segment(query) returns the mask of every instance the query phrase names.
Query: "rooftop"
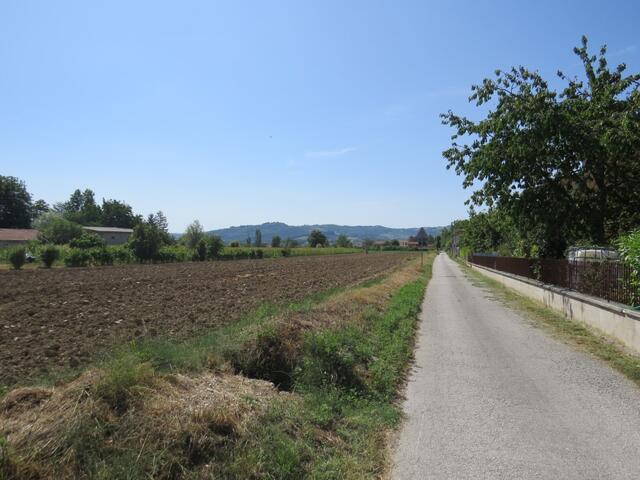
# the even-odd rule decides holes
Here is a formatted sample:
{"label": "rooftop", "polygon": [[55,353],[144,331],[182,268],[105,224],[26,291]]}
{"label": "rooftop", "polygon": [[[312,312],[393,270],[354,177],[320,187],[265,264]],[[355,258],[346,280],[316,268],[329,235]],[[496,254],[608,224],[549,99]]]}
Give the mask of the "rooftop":
{"label": "rooftop", "polygon": [[83,229],[94,232],[109,233],[132,233],[133,229],[126,228],[112,227],[90,226],[83,226]]}
{"label": "rooftop", "polygon": [[0,241],[27,241],[36,240],[38,236],[38,231],[34,229],[22,229],[4,228],[0,228]]}

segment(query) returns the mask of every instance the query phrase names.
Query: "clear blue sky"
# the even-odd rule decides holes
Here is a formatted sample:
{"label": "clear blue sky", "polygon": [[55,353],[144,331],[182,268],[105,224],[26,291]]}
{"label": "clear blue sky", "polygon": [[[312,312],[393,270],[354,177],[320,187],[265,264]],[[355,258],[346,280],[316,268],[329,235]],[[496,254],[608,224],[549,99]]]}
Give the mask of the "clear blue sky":
{"label": "clear blue sky", "polygon": [[612,62],[625,61],[633,71],[640,70],[640,1],[344,1],[105,1],[58,1],[1,0],[0,11],[0,173],[24,179],[34,196],[52,202],[65,200],[75,188],[92,188],[97,196],[125,200],[141,213],[164,210],[173,231],[180,231],[197,217],[207,229],[267,221],[299,223],[381,224],[389,226],[442,225],[467,214],[460,179],[446,169],[440,152],[448,146],[450,131],[441,125],[438,114],[447,110],[475,114],[467,99],[470,86],[499,69],[522,63],[552,78],[558,68],[577,74],[578,68],[572,49],[586,33],[594,48],[607,42]]}

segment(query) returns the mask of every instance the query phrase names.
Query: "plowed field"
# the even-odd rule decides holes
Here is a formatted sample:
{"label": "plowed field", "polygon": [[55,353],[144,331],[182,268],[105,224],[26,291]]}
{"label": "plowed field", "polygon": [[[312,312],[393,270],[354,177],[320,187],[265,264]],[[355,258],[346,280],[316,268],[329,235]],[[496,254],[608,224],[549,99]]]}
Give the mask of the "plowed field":
{"label": "plowed field", "polygon": [[298,301],[311,294],[354,284],[380,275],[412,258],[414,254],[390,253],[298,257],[272,260],[257,260],[71,269],[62,269],[0,272],[0,385],[12,383],[46,370],[83,364],[93,354],[128,340],[157,335],[189,336],[208,328],[232,323],[264,302],[285,303]]}

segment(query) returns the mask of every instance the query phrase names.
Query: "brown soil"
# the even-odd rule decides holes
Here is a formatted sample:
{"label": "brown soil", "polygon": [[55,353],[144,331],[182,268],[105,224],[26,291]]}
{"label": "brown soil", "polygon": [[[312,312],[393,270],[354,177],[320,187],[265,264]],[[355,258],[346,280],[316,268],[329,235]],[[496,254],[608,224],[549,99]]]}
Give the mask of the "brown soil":
{"label": "brown soil", "polygon": [[414,257],[412,254],[381,253],[326,256],[295,257],[283,259],[225,262],[218,262],[5,272],[0,273],[0,384],[11,384],[52,369],[77,366],[86,362],[95,353],[128,340],[155,335],[188,336],[204,329],[232,323],[264,302],[285,303],[298,301],[311,294],[357,283],[380,275]]}

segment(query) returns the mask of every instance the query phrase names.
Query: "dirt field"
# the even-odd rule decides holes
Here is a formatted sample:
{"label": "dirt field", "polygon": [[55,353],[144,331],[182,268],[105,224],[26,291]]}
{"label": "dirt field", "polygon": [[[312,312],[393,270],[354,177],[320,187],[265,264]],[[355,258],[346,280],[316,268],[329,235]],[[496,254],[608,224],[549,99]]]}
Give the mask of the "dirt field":
{"label": "dirt field", "polygon": [[163,335],[187,336],[205,328],[229,324],[266,301],[276,303],[297,301],[311,294],[335,287],[350,285],[379,275],[411,258],[414,254],[381,253],[328,256],[313,256],[272,260],[190,263],[75,269],[0,272],[0,385],[7,385],[49,369],[83,364],[92,355],[110,346],[144,336]]}

